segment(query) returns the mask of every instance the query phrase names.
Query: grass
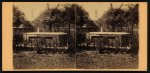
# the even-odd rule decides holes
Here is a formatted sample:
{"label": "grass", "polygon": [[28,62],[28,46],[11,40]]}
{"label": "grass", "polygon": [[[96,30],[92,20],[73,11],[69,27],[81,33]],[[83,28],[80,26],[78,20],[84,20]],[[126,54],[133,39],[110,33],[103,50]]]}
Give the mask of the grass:
{"label": "grass", "polygon": [[68,56],[67,54],[58,54],[60,53],[52,54],[47,54],[49,55],[43,54],[37,54],[33,52],[29,51],[31,52],[27,51],[29,52],[23,52],[14,54],[14,68],[17,69],[57,69],[61,68],[63,69],[70,68],[74,68],[75,66],[75,58],[73,57]]}
{"label": "grass", "polygon": [[85,51],[87,52],[78,53],[77,56],[76,60],[77,62],[77,66],[75,66],[79,69],[134,69],[138,68],[138,57],[136,56],[132,57],[132,56],[129,55],[131,54],[122,54],[120,53],[116,54],[110,53],[112,54],[99,54],[98,52],[94,51]]}
{"label": "grass", "polygon": [[122,53],[116,54],[112,54],[114,53],[108,54],[99,54],[98,52],[94,51],[88,51],[80,52],[76,53],[76,56],[70,56],[67,54],[61,54],[57,53],[53,54],[50,53],[46,55],[47,54],[38,54],[32,51],[26,51],[24,52],[14,53],[13,60],[14,65],[14,69],[133,69],[138,68],[138,56],[133,56],[135,57],[130,56],[130,54],[120,54]]}

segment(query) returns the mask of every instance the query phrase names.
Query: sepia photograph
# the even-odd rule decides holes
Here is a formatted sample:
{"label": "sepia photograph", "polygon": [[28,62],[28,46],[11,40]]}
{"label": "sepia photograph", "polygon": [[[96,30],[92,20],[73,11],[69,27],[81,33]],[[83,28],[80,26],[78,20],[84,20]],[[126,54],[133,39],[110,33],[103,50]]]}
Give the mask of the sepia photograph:
{"label": "sepia photograph", "polygon": [[[9,4],[10,8],[9,11],[11,18],[10,16],[9,30],[5,26],[5,30],[11,31],[9,32],[11,39],[10,43],[4,44],[2,45],[7,45],[7,47],[10,47],[8,44],[11,44],[11,54],[9,55],[11,58],[11,63],[6,63],[12,65],[12,70],[35,70],[39,69],[62,70],[60,69],[69,70],[110,70],[114,70],[119,69],[124,70],[137,70],[141,67],[143,71],[147,69],[147,63],[145,58],[147,58],[147,53],[146,43],[147,45],[146,30],[147,26],[146,21],[147,20],[146,16],[142,15],[141,14],[142,5],[145,5],[144,12],[148,12],[146,10],[146,3],[129,3],[121,2],[117,3],[113,2],[82,2],[44,2],[38,3],[34,2],[24,3],[14,3]],[[10,3],[3,3],[4,7]],[[4,41],[10,40],[3,36],[6,40]],[[5,15],[4,19],[8,19]],[[6,15],[8,13],[2,12]],[[144,20],[142,17],[145,17],[145,22]],[[2,49],[7,49],[6,47]]]}

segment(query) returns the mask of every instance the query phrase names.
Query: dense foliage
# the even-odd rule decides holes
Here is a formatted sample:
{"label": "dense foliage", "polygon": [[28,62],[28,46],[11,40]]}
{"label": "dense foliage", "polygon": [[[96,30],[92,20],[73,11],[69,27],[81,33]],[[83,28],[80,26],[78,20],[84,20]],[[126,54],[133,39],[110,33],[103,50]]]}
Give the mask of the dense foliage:
{"label": "dense foliage", "polygon": [[131,48],[132,52],[137,53],[138,51],[139,46],[138,37],[138,25],[139,21],[138,6],[140,5],[136,4],[128,4],[125,6],[128,6],[124,9],[125,8],[121,8],[122,6],[118,8],[109,7],[111,8],[107,11],[106,12],[102,17],[103,18],[99,18],[97,21],[99,27],[103,27],[104,29],[104,31],[122,32],[126,32],[130,33],[130,39],[127,39],[131,41],[130,42],[132,49]]}
{"label": "dense foliage", "polygon": [[[100,27],[104,27],[105,29],[105,31],[124,31],[129,32],[133,30],[129,28],[131,28],[138,25],[138,19],[139,21],[138,16],[138,4],[135,5],[131,4],[132,5],[128,4],[126,9],[120,8],[122,7],[116,8],[112,8],[112,7],[107,11],[105,13],[102,17],[97,20],[97,22],[99,26]],[[123,27],[125,27],[129,29],[130,30],[123,29]]]}

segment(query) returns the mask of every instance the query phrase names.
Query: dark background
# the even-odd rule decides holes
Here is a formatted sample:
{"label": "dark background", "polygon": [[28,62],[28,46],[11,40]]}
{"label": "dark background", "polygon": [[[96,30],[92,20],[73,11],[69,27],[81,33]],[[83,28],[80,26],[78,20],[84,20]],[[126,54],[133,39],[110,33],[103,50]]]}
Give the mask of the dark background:
{"label": "dark background", "polygon": [[149,0],[1,0],[4,2],[147,2]]}

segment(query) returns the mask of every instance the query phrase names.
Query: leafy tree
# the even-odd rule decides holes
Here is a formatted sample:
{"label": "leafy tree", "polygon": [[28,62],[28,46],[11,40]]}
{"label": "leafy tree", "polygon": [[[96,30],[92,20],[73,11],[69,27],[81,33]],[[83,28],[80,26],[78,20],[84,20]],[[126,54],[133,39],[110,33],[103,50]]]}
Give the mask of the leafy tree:
{"label": "leafy tree", "polygon": [[[102,17],[103,18],[99,18],[97,22],[100,27],[104,27],[105,31],[122,31],[129,32],[130,34],[130,38],[131,50],[133,53],[137,53],[138,51],[139,44],[138,43],[138,32],[136,31],[134,31],[134,29],[138,29],[139,17],[138,10],[138,6],[140,5],[136,4],[127,4],[126,7],[127,5],[127,9],[124,9],[120,7],[121,8],[112,8],[112,7],[107,11],[106,12]],[[121,29],[124,27],[125,27],[125,29]]]}
{"label": "leafy tree", "polygon": [[105,13],[102,17],[97,20],[97,22],[99,26],[99,27],[103,27],[106,28],[106,31],[126,31],[121,28],[126,27],[131,30],[127,31],[128,32],[132,31],[133,30],[129,28],[131,27],[135,27],[134,26],[138,25],[138,20],[139,22],[138,15],[138,4],[134,5],[133,4],[129,4],[127,5],[126,5],[128,9],[124,9],[120,7],[124,6],[122,5],[118,8],[109,7],[111,8],[107,11]]}
{"label": "leafy tree", "polygon": [[69,24],[73,24],[80,27],[84,25],[83,24],[87,23],[85,22],[89,20],[88,17],[89,19],[88,13],[80,6],[76,4],[68,4],[64,6],[64,20],[68,22]]}
{"label": "leafy tree", "polygon": [[25,31],[23,32],[31,32],[35,31],[35,28],[32,24],[32,22],[25,20],[23,24],[24,29]]}
{"label": "leafy tree", "polygon": [[31,23],[31,22],[26,19],[25,20],[25,15],[18,7],[14,6],[13,7],[13,27],[17,27],[17,28],[21,25],[23,25],[24,28],[33,28],[32,24]]}
{"label": "leafy tree", "polygon": [[[34,24],[39,27],[40,27],[41,31],[52,31],[52,28],[57,27],[59,31],[59,27],[62,26],[60,27],[65,27],[65,29],[69,30],[66,32],[68,37],[67,36],[68,40],[68,43],[71,49],[71,50],[75,49],[75,43],[76,39],[78,39],[81,37],[77,37],[75,36],[80,34],[84,38],[85,38],[85,34],[80,33],[79,31],[80,29],[78,28],[83,28],[81,27],[85,25],[83,24],[87,24],[87,27],[86,27],[89,31],[91,27],[95,27],[93,28],[97,27],[93,21],[89,18],[88,12],[85,11],[85,9],[83,9],[80,5],[76,4],[68,4],[64,5],[62,9],[57,8],[60,6],[58,6],[55,8],[50,8],[48,7],[36,20],[35,18]],[[81,39],[81,40],[85,41],[82,39]]]}
{"label": "leafy tree", "polygon": [[[57,26],[57,27],[61,26],[65,27],[69,27],[69,30],[72,25],[74,26],[81,27],[85,24],[89,23],[89,21],[91,21],[89,17],[88,12],[87,12],[80,6],[76,4],[66,4],[63,9],[60,9],[58,8],[59,6],[56,8],[50,8],[48,7],[37,19],[36,18],[34,22],[36,26],[43,27],[43,29],[49,29],[49,32],[53,26]],[[96,24],[92,24],[91,23],[89,24],[94,25]],[[49,28],[46,28],[47,27]]]}
{"label": "leafy tree", "polygon": [[[34,20],[33,22],[36,28],[39,28],[40,31],[50,31],[51,30],[52,25],[50,21],[51,18],[50,18],[50,11],[48,11],[48,9],[46,9],[45,11],[40,14],[40,16]],[[48,25],[49,25],[49,26]],[[39,27],[40,27],[40,28]]]}
{"label": "leafy tree", "polygon": [[[13,29],[13,43],[14,41],[13,45],[17,45],[21,43],[23,43],[23,33],[25,32],[29,32],[34,31],[34,27],[32,26],[31,22],[26,19],[25,20],[25,15],[18,7],[14,6],[13,7],[13,27],[17,27]],[[17,28],[20,26],[22,26],[22,28]]]}
{"label": "leafy tree", "polygon": [[77,33],[73,36],[75,36],[74,38],[76,39],[70,40],[70,42],[71,44],[73,40],[73,42],[77,42],[72,44],[77,44],[74,46],[78,46],[77,45],[82,43],[85,42],[86,38],[86,32],[91,31],[96,31],[98,29],[96,25],[89,17],[89,15],[87,11],[81,6],[77,4],[68,4],[64,6],[64,9],[63,14],[65,15],[63,15],[65,23],[67,24],[69,28],[69,33],[67,34],[70,34],[70,26],[73,25],[75,27],[76,31],[75,33]]}
{"label": "leafy tree", "polygon": [[132,47],[131,51],[133,54],[137,54],[138,52],[139,46],[138,35],[138,31],[134,31],[134,29],[138,29],[139,17],[139,10],[138,12],[139,5],[138,4],[132,5],[134,4],[130,4],[129,6],[128,4],[128,10],[126,12],[127,16],[128,15],[125,21],[126,21],[128,26],[131,27],[130,32],[130,37],[131,49]]}
{"label": "leafy tree", "polygon": [[107,28],[106,32],[107,31],[122,31],[122,27],[125,26],[125,22],[124,19],[125,15],[125,11],[123,9],[119,8],[110,8],[103,16],[103,17],[98,19],[98,21],[97,21],[100,26],[102,27],[103,26]]}
{"label": "leafy tree", "polygon": [[132,25],[133,28],[135,26],[138,25],[139,21],[139,12],[138,14],[139,10],[138,12],[139,5],[138,4],[132,5],[134,4],[130,4],[129,6],[128,4],[128,10],[126,10],[126,14],[127,16],[125,21],[128,22],[128,25]]}
{"label": "leafy tree", "polygon": [[59,26],[62,24],[63,20],[61,19],[63,19],[61,15],[62,15],[62,11],[59,9],[54,8],[50,9],[48,8],[41,14],[40,15],[36,20],[35,18],[34,23],[36,27],[40,27],[40,31],[52,31],[52,27],[58,27],[58,31],[59,30]]}
{"label": "leafy tree", "polygon": [[25,15],[24,14],[18,7],[14,6],[13,7],[13,25],[14,27],[18,27],[23,23],[25,19]]}

